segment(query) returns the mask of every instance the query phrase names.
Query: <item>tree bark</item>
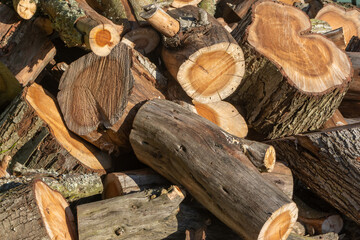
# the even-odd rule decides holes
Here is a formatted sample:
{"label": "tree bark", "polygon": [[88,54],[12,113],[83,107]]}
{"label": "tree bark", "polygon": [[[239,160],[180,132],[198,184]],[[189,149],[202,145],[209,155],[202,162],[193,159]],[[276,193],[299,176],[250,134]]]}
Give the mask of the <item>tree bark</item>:
{"label": "tree bark", "polygon": [[131,50],[127,45],[121,43],[106,57],[100,57],[91,53],[82,57],[71,64],[68,69],[63,75],[60,81],[58,97],[59,104],[63,114],[66,125],[71,131],[85,139],[101,149],[110,153],[118,153],[121,151],[128,151],[130,147],[128,140],[132,122],[137,110],[144,101],[155,98],[163,98],[163,96],[155,87],[157,83],[162,84],[148,71],[150,64],[147,64],[148,60]]}
{"label": "tree bark", "polygon": [[55,48],[44,32],[36,24],[36,18],[28,21],[21,21],[13,10],[1,3],[0,4],[0,61],[7,66],[19,82],[20,84],[24,86],[34,81],[40,73],[53,58],[56,52]]}
{"label": "tree bark", "polygon": [[46,184],[38,180],[30,184],[19,186],[4,193],[0,194],[0,213],[2,220],[2,224],[0,224],[0,232],[1,236],[6,236],[6,239],[10,240],[25,239],[23,240],[38,239],[60,239],[69,240],[76,239],[75,221],[66,201],[59,193],[50,189]]}
{"label": "tree bark", "polygon": [[34,84],[25,90],[25,92],[16,98],[14,100],[0,116],[0,159],[9,156],[12,158],[11,163],[8,169],[10,172],[15,163],[18,162],[30,168],[38,168],[51,169],[55,170],[59,173],[67,173],[71,171],[78,172],[95,172],[102,173],[111,168],[110,157],[96,149],[68,131],[64,124],[56,103],[53,98],[38,85]]}
{"label": "tree bark", "polygon": [[291,200],[293,197],[294,184],[293,177],[291,170],[284,164],[280,162],[276,162],[274,168],[271,172],[265,172],[261,173],[262,176],[269,181],[273,183],[287,195]]}
{"label": "tree bark", "polygon": [[267,142],[274,146],[279,159],[287,161],[295,176],[297,177],[314,192],[355,222],[360,223],[360,214],[358,210],[360,205],[360,165],[359,161],[360,155],[360,146],[358,140],[360,133],[359,124],[353,124],[312,133],[274,140]]}
{"label": "tree bark", "polygon": [[[243,52],[231,36],[214,17],[208,14],[205,10],[197,8],[193,6],[186,6],[181,8],[168,11],[169,17],[180,25],[179,28],[172,28],[168,35],[165,34],[164,44],[165,46],[162,51],[162,58],[167,69],[170,73],[180,84],[186,93],[193,99],[200,102],[215,102],[223,99],[230,95],[237,87],[240,83],[244,72]],[[160,23],[160,27],[168,31],[169,27],[162,20],[152,24],[153,26]],[[160,10],[154,13],[149,9],[147,18],[152,19]],[[169,25],[175,27],[175,23]]]}
{"label": "tree bark", "polygon": [[1,62],[0,63],[0,112],[1,112],[3,108],[9,104],[21,91],[21,87],[18,81],[17,80],[7,67]]}
{"label": "tree bark", "polygon": [[[143,105],[137,113],[130,136],[130,141],[135,153],[139,160],[153,168],[172,182],[183,185],[193,196],[211,212],[236,232],[248,239],[260,239],[271,236],[275,239],[288,235],[297,217],[296,205],[279,189],[272,184],[263,179],[244,154],[238,151],[227,137],[228,135],[215,125],[173,103],[165,100],[152,100]],[[274,223],[277,227],[275,231]]]}
{"label": "tree bark", "polygon": [[[246,71],[242,82],[235,94],[231,97],[231,101],[236,105],[244,106],[246,122],[265,138],[272,139],[280,137],[318,129],[330,118],[341,102],[347,90],[353,71],[348,57],[331,41],[317,34],[305,34],[311,27],[310,21],[304,13],[294,7],[270,1],[263,1],[255,4],[252,9],[232,33],[234,37],[243,48],[245,56]],[[289,43],[283,44],[283,39],[289,39]],[[296,61],[290,56],[295,55],[299,57]],[[327,53],[323,54],[322,48],[328,49]],[[317,46],[311,52],[309,46]],[[293,21],[287,21],[291,14]],[[293,38],[298,41],[291,42]],[[267,21],[261,21],[264,17]],[[339,73],[337,69],[343,69]],[[284,21],[289,23],[284,25]],[[267,44],[271,41],[271,46]]]}

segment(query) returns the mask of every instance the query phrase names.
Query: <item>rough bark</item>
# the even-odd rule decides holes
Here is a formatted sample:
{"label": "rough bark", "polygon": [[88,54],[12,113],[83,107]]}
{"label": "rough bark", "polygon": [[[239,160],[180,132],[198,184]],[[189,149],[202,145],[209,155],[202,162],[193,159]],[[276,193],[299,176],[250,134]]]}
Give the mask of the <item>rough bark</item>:
{"label": "rough bark", "polygon": [[339,238],[338,234],[334,233],[326,233],[328,234],[324,234],[316,236],[311,237],[298,235],[296,234],[290,234],[288,238],[288,240],[338,240]]}
{"label": "rough bark", "polygon": [[6,106],[20,93],[21,89],[19,82],[17,80],[7,67],[1,62],[0,63],[0,113],[5,106]]}
{"label": "rough bark", "polygon": [[274,168],[271,172],[264,172],[260,174],[266,179],[273,183],[280,189],[291,199],[293,198],[293,194],[294,186],[293,176],[291,170],[284,164],[280,162],[276,162]]}
{"label": "rough bark", "polygon": [[215,15],[216,8],[216,4],[215,0],[202,0],[198,5],[198,7],[203,9],[208,13],[213,16]]}
{"label": "rough bark", "polygon": [[172,233],[177,230],[177,226],[172,224],[167,225],[166,222],[175,217],[176,212],[178,212],[179,205],[183,200],[185,196],[177,186],[171,186],[168,190],[164,189],[154,189],[112,198],[92,203],[77,206],[78,221],[79,240],[88,239],[94,240],[99,239],[163,239]]}
{"label": "rough bark", "polygon": [[0,61],[6,65],[20,83],[20,84],[24,86],[35,80],[40,73],[53,58],[56,52],[55,48],[44,32],[36,24],[36,18],[28,21],[22,21],[13,10],[1,3],[0,4]]}
{"label": "rough bark", "polygon": [[359,212],[360,200],[360,165],[359,161],[360,157],[360,146],[358,140],[360,133],[359,124],[353,124],[312,133],[291,137],[269,141],[275,148],[278,158],[287,161],[295,176],[299,179],[314,192],[354,221],[358,223],[360,218]]}
{"label": "rough bark", "polygon": [[71,64],[60,80],[58,99],[67,127],[73,132],[102,149],[110,153],[117,153],[123,150],[129,151],[128,136],[130,132],[132,122],[137,110],[144,101],[154,98],[163,98],[163,96],[155,87],[158,82],[148,70],[151,65],[147,63],[146,58],[142,57],[129,48],[125,43],[119,43],[110,54],[104,58],[91,53],[82,57]]}
{"label": "rough bark", "polygon": [[162,58],[167,69],[173,77],[177,80],[188,95],[195,100],[201,102],[215,102],[225,98],[235,91],[237,87],[241,82],[245,67],[242,51],[231,36],[221,25],[215,18],[202,9],[197,8],[193,6],[186,6],[181,8],[168,11],[169,15],[180,23],[180,31],[174,35],[164,38],[164,47],[162,51]]}
{"label": "rough bark", "polygon": [[[317,34],[304,34],[311,29],[310,21],[304,13],[291,6],[269,1],[263,1],[255,4],[253,8],[232,33],[234,37],[244,50],[246,69],[243,81],[231,99],[234,104],[244,106],[246,122],[265,138],[272,139],[280,137],[318,129],[330,118],[341,102],[348,88],[349,83],[352,77],[352,68],[348,57],[332,42]],[[293,54],[301,58],[293,61],[288,57]],[[328,49],[327,54],[323,55],[322,47]],[[293,16],[293,21],[288,21],[289,14]],[[283,44],[283,39],[289,39],[288,44]],[[309,45],[316,47],[309,51]],[[295,42],[290,42],[296,38],[300,40]],[[265,17],[267,21],[260,21]],[[287,20],[289,24],[283,25]],[[271,46],[266,44],[271,42]],[[340,68],[341,72],[336,71]]]}
{"label": "rough bark", "polygon": [[[64,198],[57,192],[53,191],[47,187],[47,185],[40,181],[35,181],[34,183],[19,186],[4,193],[0,194],[0,214],[1,218],[0,231],[1,236],[6,236],[6,239],[10,240],[25,239],[23,240],[38,239],[62,239],[67,240],[76,239],[76,235],[74,218]],[[55,224],[60,224],[56,226],[51,222],[51,218],[55,218],[56,217]],[[43,199],[45,198],[52,198],[50,199]]]}
{"label": "rough bark", "polygon": [[0,158],[2,159],[9,155],[12,159],[9,168],[10,172],[16,162],[23,164],[27,167],[37,169],[37,168],[52,169],[60,173],[67,173],[71,171],[78,172],[94,172],[105,173],[106,170],[111,168],[111,164],[109,156],[101,152],[69,132],[66,128],[64,124],[56,103],[53,98],[38,85],[34,83],[22,94],[15,98],[0,116]]}
{"label": "rough bark", "polygon": [[[236,232],[248,239],[260,239],[271,236],[281,238],[277,235],[287,236],[291,230],[291,226],[295,223],[297,216],[296,205],[279,189],[272,184],[263,179],[244,154],[237,151],[227,137],[226,133],[212,123],[174,103],[164,100],[151,100],[142,106],[136,115],[130,137],[130,141],[135,153],[139,160],[148,165],[172,182],[183,186],[202,204],[211,212]],[[276,231],[272,223],[283,220],[282,224],[277,225]]]}

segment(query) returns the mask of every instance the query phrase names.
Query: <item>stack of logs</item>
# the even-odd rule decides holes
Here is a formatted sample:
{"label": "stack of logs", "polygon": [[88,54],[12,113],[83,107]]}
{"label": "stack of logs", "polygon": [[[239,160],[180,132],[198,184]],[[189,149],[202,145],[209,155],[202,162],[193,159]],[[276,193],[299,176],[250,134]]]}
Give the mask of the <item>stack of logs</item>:
{"label": "stack of logs", "polygon": [[[360,38],[360,10],[326,1],[219,0],[0,0],[0,235],[10,239],[180,239],[193,240],[216,239],[316,239],[304,235],[320,235],[318,239],[337,239],[342,230],[354,239],[360,236],[342,229],[347,223],[360,224],[360,127]],[[318,209],[299,193],[300,188],[310,190],[327,202],[327,209]]]}

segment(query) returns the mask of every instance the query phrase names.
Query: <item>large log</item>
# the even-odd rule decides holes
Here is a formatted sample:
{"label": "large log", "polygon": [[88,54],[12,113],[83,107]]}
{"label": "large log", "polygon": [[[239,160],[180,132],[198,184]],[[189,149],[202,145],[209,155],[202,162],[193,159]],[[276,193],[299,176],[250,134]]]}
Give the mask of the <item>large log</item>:
{"label": "large log", "polygon": [[[128,150],[130,147],[128,140],[132,122],[137,110],[144,101],[155,98],[163,98],[163,95],[154,87],[158,83],[148,70],[147,62],[145,58],[138,58],[136,54],[125,44],[119,43],[107,57],[100,57],[92,53],[88,54],[73,62],[62,76],[59,87],[58,100],[67,127],[73,132],[102,149],[110,153],[116,153],[122,150]],[[146,61],[141,63],[141,59]]]}
{"label": "large log", "polygon": [[347,45],[353,36],[359,36],[360,30],[360,18],[359,20],[360,13],[357,8],[353,8],[347,9],[335,4],[328,4],[321,9],[317,14],[315,18],[325,21],[330,24],[333,29],[336,29],[342,27],[344,32],[345,44]]}
{"label": "large log", "polygon": [[189,5],[184,7],[168,11],[168,14],[155,6],[151,6],[145,9],[147,11],[141,16],[144,18],[165,36],[164,41],[165,46],[162,51],[162,58],[167,69],[170,73],[180,84],[186,93],[192,98],[200,102],[213,102],[221,100],[228,96],[233,92],[241,82],[245,67],[242,51],[231,36],[214,17],[210,15],[204,10]]}
{"label": "large log", "polygon": [[[262,1],[254,4],[252,9],[232,33],[235,38],[244,50],[247,68],[243,81],[238,89],[231,99],[237,104],[244,107],[247,123],[266,138],[271,139],[283,136],[295,134],[309,130],[315,130],[321,127],[332,115],[339,105],[345,94],[352,76],[352,67],[347,55],[336,46],[333,42],[318,34],[312,34],[306,33],[312,28],[309,19],[303,12],[291,6],[271,1]],[[284,38],[289,40],[284,43]]]}
{"label": "large log", "polygon": [[293,198],[294,185],[293,176],[290,168],[285,165],[285,164],[280,162],[276,162],[274,167],[272,171],[270,172],[262,172],[261,175],[266,179],[273,183],[280,189],[291,199]]}
{"label": "large log", "polygon": [[19,83],[24,86],[34,81],[47,64],[52,60],[55,55],[56,51],[54,46],[43,31],[43,30],[36,25],[36,18],[28,21],[21,21],[21,19],[17,17],[16,13],[7,6],[0,2],[0,61],[6,65],[15,76]]}
{"label": "large log", "polygon": [[288,236],[297,217],[297,209],[295,204],[278,188],[264,179],[243,153],[239,152],[228,138],[226,133],[214,124],[172,102],[164,100],[151,100],[142,106],[136,115],[130,137],[130,141],[135,153],[139,160],[148,165],[172,182],[180,184],[186,188],[192,196],[196,199],[218,218],[239,234],[248,239],[284,239]]}
{"label": "large log", "polygon": [[274,146],[279,159],[287,161],[295,176],[297,177],[314,192],[332,205],[355,222],[360,223],[360,215],[359,211],[360,201],[360,165],[359,161],[360,157],[360,145],[358,140],[360,135],[360,124],[353,124],[312,133],[268,141],[268,143]]}
{"label": "large log", "polygon": [[35,168],[53,169],[61,173],[67,173],[71,171],[78,172],[93,172],[104,173],[111,168],[111,164],[110,157],[94,147],[68,131],[64,124],[56,102],[41,86],[34,83],[15,99],[13,101],[0,116],[0,160],[9,155],[12,159],[9,168],[10,172],[15,163],[18,162],[30,168]]}
{"label": "large log", "polygon": [[66,201],[59,192],[51,190],[44,182],[37,180],[30,184],[20,186],[10,190],[0,195],[0,212],[2,224],[0,226],[0,235],[10,240],[24,239],[22,240],[39,239],[50,240],[54,239],[75,240],[77,237],[74,217]]}

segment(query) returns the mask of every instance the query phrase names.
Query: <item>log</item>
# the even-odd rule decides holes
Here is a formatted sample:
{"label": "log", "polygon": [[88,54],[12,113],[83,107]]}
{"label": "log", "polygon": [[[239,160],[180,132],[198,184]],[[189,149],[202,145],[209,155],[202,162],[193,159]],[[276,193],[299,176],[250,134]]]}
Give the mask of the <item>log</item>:
{"label": "log", "polygon": [[117,45],[120,40],[120,34],[123,28],[116,26],[110,21],[98,14],[87,5],[86,1],[78,0],[56,1],[58,0],[40,0],[39,3],[42,12],[49,16],[55,30],[59,32],[61,39],[65,42],[68,47],[81,46],[85,44],[87,48],[92,50],[96,54],[100,56],[105,56],[109,54],[113,48]]}
{"label": "log", "polygon": [[65,199],[56,191],[50,189],[44,182],[37,180],[30,184],[20,186],[10,190],[0,195],[0,214],[2,217],[2,223],[0,226],[0,234],[10,240],[22,239],[26,240],[35,239],[48,239],[46,240],[57,239],[71,240],[77,238],[76,233],[76,229],[74,217]]}
{"label": "log", "polygon": [[186,93],[193,99],[200,102],[214,102],[222,100],[231,94],[237,87],[241,81],[245,66],[242,51],[231,36],[221,25],[216,19],[201,9],[191,6],[184,7],[168,11],[169,15],[165,15],[167,20],[156,21],[158,15],[164,16],[165,12],[157,8],[149,8],[147,12],[142,16],[148,21],[157,29],[163,29],[161,33],[166,37],[164,41],[165,46],[162,51],[161,55],[167,69],[170,73],[180,84]]}
{"label": "log", "polygon": [[36,12],[37,8],[37,1],[39,0],[13,0],[13,5],[14,9],[18,14],[21,18],[28,20],[33,17]]}
{"label": "log", "polygon": [[347,125],[347,123],[346,121],[339,110],[337,109],[334,113],[332,117],[326,122],[325,123],[322,127],[322,129],[326,129],[335,127]]}
{"label": "log", "polygon": [[236,232],[247,239],[285,239],[290,233],[292,225],[296,222],[297,214],[296,205],[278,188],[261,177],[260,173],[251,164],[245,155],[237,151],[220,128],[212,123],[172,102],[164,100],[151,100],[144,104],[137,113],[130,136],[130,142],[138,159],[158,172],[172,182],[180,184],[186,188],[192,196],[223,222]]}
{"label": "log", "polygon": [[335,4],[328,4],[321,9],[317,14],[315,18],[325,21],[330,24],[333,29],[336,29],[342,27],[344,32],[345,44],[347,45],[352,37],[353,36],[358,36],[360,31],[360,18],[359,20],[360,13],[357,8],[353,8],[347,9]]}
{"label": "log", "polygon": [[171,4],[172,7],[179,8],[189,5],[197,6],[201,1],[202,0],[173,0]]}
{"label": "log", "polygon": [[216,0],[202,0],[198,5],[198,7],[203,9],[209,14],[213,16],[215,15],[216,7]]}
{"label": "log", "polygon": [[221,1],[220,1],[219,5],[222,9],[222,16],[225,20],[228,23],[232,23],[237,22],[244,18],[247,13],[251,7],[257,0],[223,0]]}
{"label": "log", "polygon": [[17,80],[7,67],[1,62],[0,63],[0,111],[12,101],[21,91],[21,87],[18,81]]}
{"label": "log", "polygon": [[270,172],[262,172],[261,174],[264,178],[273,183],[280,189],[291,199],[293,198],[293,194],[294,186],[293,176],[291,170],[285,164],[280,162],[276,162],[272,171]]}
{"label": "log", "polygon": [[338,234],[334,233],[326,233],[328,234],[324,234],[316,236],[311,237],[303,236],[295,234],[290,234],[288,240],[338,240],[339,238]]}
{"label": "log", "polygon": [[190,105],[189,110],[207,119],[217,125],[224,130],[231,134],[240,138],[245,138],[248,132],[248,128],[246,122],[234,106],[227,102],[223,101],[216,102],[212,103],[202,103],[195,101],[193,101],[194,106]]}
{"label": "log", "polygon": [[40,86],[35,83],[25,89],[24,93],[15,98],[0,116],[0,160],[9,155],[12,159],[8,169],[10,173],[12,168],[16,162],[23,164],[27,167],[37,169],[41,168],[48,169],[52,169],[60,173],[67,173],[71,171],[84,173],[91,172],[104,173],[111,168],[111,162],[109,156],[101,152],[94,147],[69,132],[65,126],[61,116],[56,101]]}
{"label": "log", "polygon": [[341,212],[359,224],[360,214],[358,210],[360,203],[359,185],[360,167],[359,159],[360,155],[359,148],[360,150],[359,142],[354,139],[359,139],[360,129],[359,131],[360,124],[353,124],[340,127],[285,138],[268,141],[267,144],[272,144],[275,148],[278,158],[288,162],[289,166],[292,170],[294,175],[298,178],[315,193],[336,208]]}
{"label": "log", "polygon": [[106,176],[104,181],[104,185],[103,198],[106,199],[118,196],[129,194],[133,192],[137,192],[152,188],[166,185],[169,182],[164,178],[150,169],[142,169],[138,170],[128,171],[116,173],[111,173]]}
{"label": "log", "polygon": [[163,96],[155,87],[157,80],[148,71],[145,65],[136,58],[137,55],[124,43],[119,43],[107,57],[100,57],[92,53],[86,55],[73,62],[61,78],[59,87],[58,100],[67,127],[71,131],[105,151],[116,154],[122,151],[127,151],[131,149],[128,140],[132,122],[137,110],[144,101],[154,98],[163,98]]}
{"label": "log", "polygon": [[47,37],[43,30],[36,25],[36,18],[28,21],[22,21],[18,17],[16,13],[7,6],[0,2],[0,62],[6,65],[22,86],[24,86],[34,81],[46,66],[54,57],[56,53],[55,47]]}
{"label": "log", "polygon": [[326,22],[321,20],[315,19],[311,19],[312,27],[311,32],[314,33],[318,33],[322,34],[335,43],[340,49],[344,50],[346,47],[344,36],[343,29],[342,27],[332,30],[331,26]]}
{"label": "log", "polygon": [[331,232],[338,233],[342,230],[343,226],[343,220],[341,216],[337,214],[332,214],[318,211],[310,207],[305,203],[298,197],[295,195],[293,199],[296,204],[299,210],[299,214],[298,221],[304,224],[306,228],[308,234],[312,235],[321,234],[325,234]]}
{"label": "log", "polygon": [[145,55],[155,50],[155,49],[158,45],[160,42],[160,38],[157,32],[151,28],[146,28],[142,27],[144,28],[137,28],[125,34],[121,41],[125,43],[139,52],[144,55]]}
{"label": "log", "polygon": [[176,186],[171,186],[168,190],[164,189],[154,189],[112,198],[100,201],[77,206],[79,240],[90,239],[94,240],[99,239],[153,239],[163,239],[177,230],[177,226],[172,224],[167,226],[166,224],[178,211],[179,205],[185,197],[181,190]]}
{"label": "log", "polygon": [[[243,106],[245,113],[245,119],[249,125],[266,139],[272,139],[318,129],[329,119],[340,104],[351,80],[353,71],[348,56],[331,41],[320,35],[307,33],[311,27],[308,17],[301,11],[291,6],[269,1],[262,1],[255,4],[252,9],[232,33],[244,51],[247,66],[243,81],[237,91],[230,99],[233,104]],[[285,45],[283,39],[291,39]],[[292,16],[293,21],[289,21],[288,16]],[[293,53],[296,58],[291,57]]]}

